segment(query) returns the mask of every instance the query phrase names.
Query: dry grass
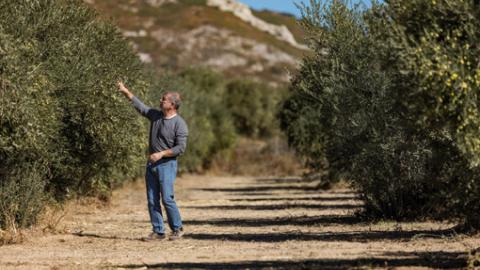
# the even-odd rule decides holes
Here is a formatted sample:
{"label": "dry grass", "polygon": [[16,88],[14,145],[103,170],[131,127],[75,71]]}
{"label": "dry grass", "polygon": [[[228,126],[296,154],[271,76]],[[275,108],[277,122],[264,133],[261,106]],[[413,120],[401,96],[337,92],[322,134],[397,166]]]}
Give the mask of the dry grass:
{"label": "dry grass", "polygon": [[22,231],[15,229],[11,228],[13,229],[3,230],[0,229],[0,245],[15,244],[22,243],[24,240],[24,235]]}
{"label": "dry grass", "polygon": [[44,210],[39,219],[39,223],[38,227],[44,232],[49,233],[61,233],[65,231],[65,228],[61,226],[62,222],[65,217],[67,213],[66,212],[65,207],[59,204],[49,204]]}
{"label": "dry grass", "polygon": [[34,235],[63,234],[67,233],[68,229],[65,220],[72,216],[73,216],[80,212],[83,213],[93,212],[100,209],[105,209],[111,206],[110,200],[105,200],[101,198],[89,197],[83,197],[85,198],[72,199],[64,204],[58,203],[49,203],[45,208],[38,218],[38,222],[34,227],[21,229],[14,225],[5,230],[0,230],[0,245],[19,244],[30,238]]}
{"label": "dry grass", "polygon": [[48,233],[65,233],[66,229],[65,221],[68,217],[76,214],[76,212],[92,212],[101,209],[105,209],[111,206],[110,198],[106,199],[102,197],[80,197],[69,201],[64,204],[56,203],[49,204],[44,211],[40,217],[38,226],[43,232]]}
{"label": "dry grass", "polygon": [[282,139],[278,137],[266,140],[257,140],[246,138],[240,138],[234,150],[229,157],[224,154],[216,157],[209,172],[218,175],[224,174],[258,176],[265,176],[269,175],[284,176],[298,175],[302,174],[304,170],[299,160],[295,155],[293,151],[288,148],[287,143]]}
{"label": "dry grass", "polygon": [[0,229],[0,245],[20,243],[24,241],[24,236],[17,226],[14,215],[3,212],[2,214],[4,219],[6,223],[5,230]]}

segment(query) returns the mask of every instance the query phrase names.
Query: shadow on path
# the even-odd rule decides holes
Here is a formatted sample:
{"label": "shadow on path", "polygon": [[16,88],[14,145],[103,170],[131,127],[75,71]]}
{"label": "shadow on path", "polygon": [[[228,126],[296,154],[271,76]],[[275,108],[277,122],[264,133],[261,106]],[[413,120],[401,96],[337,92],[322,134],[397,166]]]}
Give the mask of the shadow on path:
{"label": "shadow on path", "polygon": [[427,267],[441,269],[463,268],[467,266],[467,260],[464,253],[450,252],[422,252],[408,253],[402,252],[398,254],[390,253],[389,256],[405,257],[403,258],[385,258],[377,257],[354,259],[319,259],[303,260],[281,261],[253,261],[198,263],[172,263],[150,264],[139,264],[117,265],[116,267],[131,269],[146,267],[149,269],[283,269],[287,270],[314,269],[328,269],[337,270],[361,268],[384,267]]}
{"label": "shadow on path", "polygon": [[244,219],[223,219],[201,220],[186,220],[182,222],[187,225],[208,225],[224,227],[234,226],[235,227],[251,227],[274,226],[290,225],[295,226],[303,226],[326,225],[335,224],[350,225],[363,223],[360,218],[353,216],[327,215],[321,215],[323,216],[303,217],[275,218],[268,218],[262,219],[258,218]]}
{"label": "shadow on path", "polygon": [[185,206],[181,208],[183,208],[211,210],[215,209],[216,210],[279,210],[299,208],[306,209],[357,209],[363,207],[361,204],[334,204],[330,205],[322,204],[280,204],[276,205],[223,205],[201,206]]}
{"label": "shadow on path", "polygon": [[[241,193],[237,193],[234,195],[243,196],[268,196],[277,195],[279,194],[274,194],[270,192],[239,192]],[[302,192],[301,194],[303,194]]]}
{"label": "shadow on path", "polygon": [[75,233],[71,233],[71,235],[82,237],[94,238],[103,239],[121,240],[136,241],[143,241],[143,238],[125,237],[114,236],[108,235],[102,235],[93,233],[77,232],[73,232]]}
{"label": "shadow on path", "polygon": [[198,188],[193,190],[196,190],[212,192],[250,192],[267,191],[286,190],[290,191],[294,190],[307,191],[314,191],[318,192],[321,190],[314,186],[304,186],[292,185],[288,186],[284,185],[282,186],[259,186],[245,187],[223,188]]}
{"label": "shadow on path", "polygon": [[340,232],[310,233],[300,233],[295,231],[288,233],[272,233],[250,234],[237,233],[223,234],[196,234],[194,233],[185,235],[186,238],[198,240],[218,240],[229,241],[252,242],[274,242],[297,241],[337,241],[358,242],[381,241],[390,240],[409,241],[413,238],[438,238],[451,237],[455,235],[455,231],[447,229],[448,230],[424,230],[402,231],[362,231]]}
{"label": "shadow on path", "polygon": [[346,196],[330,197],[310,196],[286,197],[276,196],[278,197],[264,198],[247,198],[227,199],[230,201],[241,201],[252,202],[273,201],[294,201],[298,200],[319,201],[319,202],[324,201],[338,201],[353,200],[357,200],[361,199],[357,196]]}
{"label": "shadow on path", "polygon": [[297,178],[258,178],[260,179],[255,179],[256,182],[263,183],[271,184],[286,183],[311,183],[319,181],[317,179]]}
{"label": "shadow on path", "polygon": [[[321,190],[313,190],[315,191],[295,192],[289,192],[288,195],[306,195],[306,194],[310,195],[317,194],[331,194],[338,195],[341,197],[352,196],[356,196],[359,194],[353,191],[330,191],[326,192]],[[278,194],[270,192],[256,191],[242,192],[244,191],[226,191],[229,192],[234,193],[235,196],[279,196],[286,195],[288,194]],[[222,191],[220,190],[214,190],[220,192]],[[201,189],[194,189],[197,190],[203,190]]]}

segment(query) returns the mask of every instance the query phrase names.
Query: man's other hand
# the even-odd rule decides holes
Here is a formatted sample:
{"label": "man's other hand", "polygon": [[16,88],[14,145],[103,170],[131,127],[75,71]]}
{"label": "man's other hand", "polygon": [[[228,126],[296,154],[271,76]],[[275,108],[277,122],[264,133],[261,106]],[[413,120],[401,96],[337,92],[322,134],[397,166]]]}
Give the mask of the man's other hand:
{"label": "man's other hand", "polygon": [[149,161],[153,163],[154,163],[163,158],[163,152],[156,152],[158,153],[154,153],[149,156]]}

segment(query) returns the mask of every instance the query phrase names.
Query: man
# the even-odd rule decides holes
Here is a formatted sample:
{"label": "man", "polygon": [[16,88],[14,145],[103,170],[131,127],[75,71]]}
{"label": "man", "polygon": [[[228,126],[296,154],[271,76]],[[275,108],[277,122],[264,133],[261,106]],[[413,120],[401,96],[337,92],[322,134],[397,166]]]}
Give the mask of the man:
{"label": "man", "polygon": [[152,109],[144,104],[128,90],[122,82],[118,82],[119,91],[127,97],[139,113],[150,120],[149,153],[149,158],[146,167],[146,173],[145,177],[146,183],[148,206],[153,232],[143,239],[147,241],[166,239],[165,229],[160,202],[160,198],[167,214],[168,224],[173,233],[168,239],[173,240],[181,238],[183,234],[182,222],[179,210],[176,204],[174,193],[174,183],[176,178],[177,166],[177,156],[181,155],[185,151],[188,134],[188,129],[186,124],[182,117],[176,113],[181,104],[181,99],[179,93],[175,92],[168,92],[163,94],[160,104],[160,110]]}

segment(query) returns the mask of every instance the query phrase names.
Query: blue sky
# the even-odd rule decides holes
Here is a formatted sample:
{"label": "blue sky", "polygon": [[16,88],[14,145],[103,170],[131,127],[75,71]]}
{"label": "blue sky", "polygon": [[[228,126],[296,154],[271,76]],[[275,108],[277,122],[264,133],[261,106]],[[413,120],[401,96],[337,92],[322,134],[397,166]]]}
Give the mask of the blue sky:
{"label": "blue sky", "polygon": [[[294,3],[298,3],[303,2],[307,4],[311,0],[237,0],[240,2],[244,3],[248,5],[254,9],[267,9],[281,12],[285,12],[296,15],[298,17],[300,17],[300,12],[297,8]],[[370,3],[370,0],[365,0],[364,3]]]}

